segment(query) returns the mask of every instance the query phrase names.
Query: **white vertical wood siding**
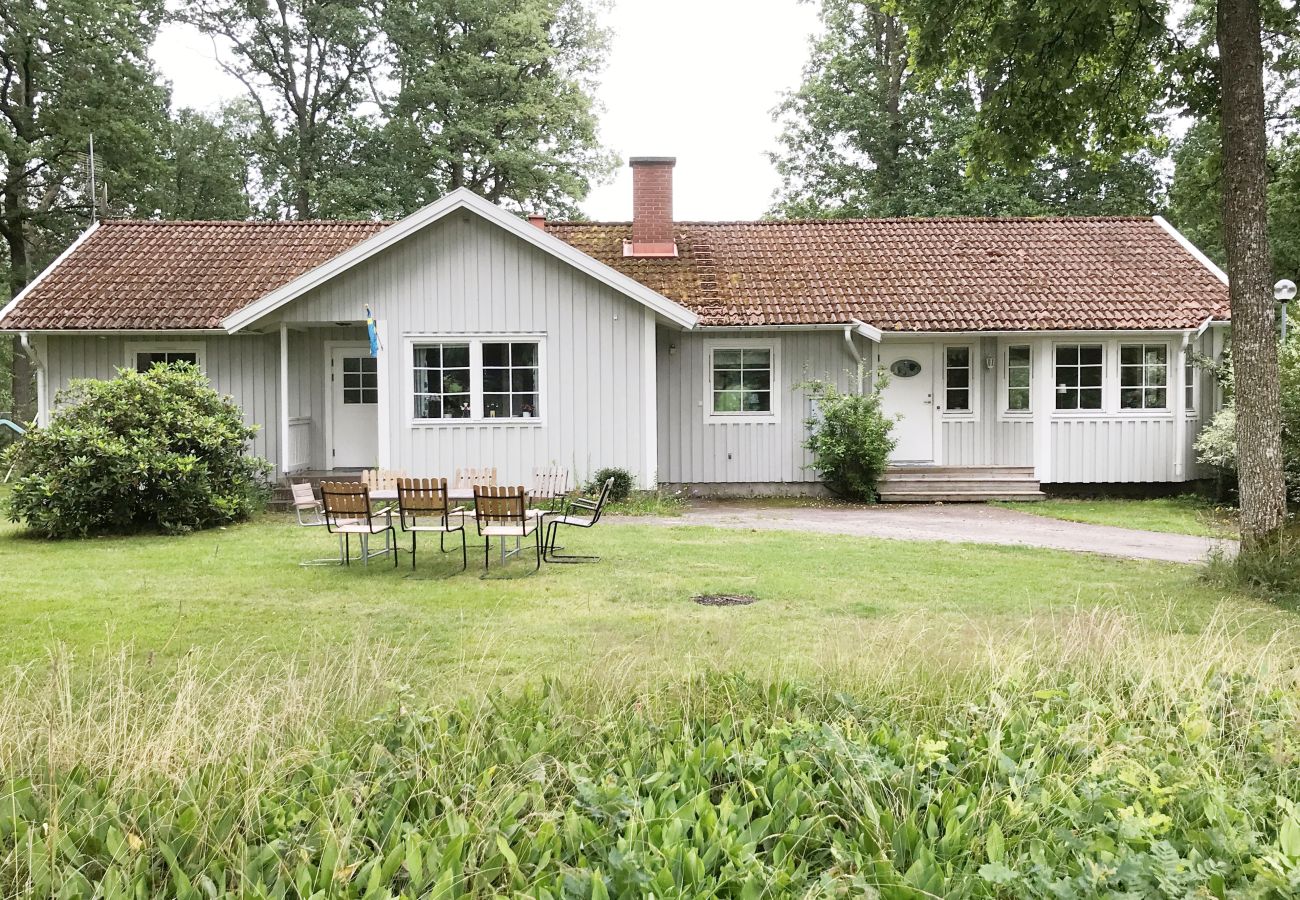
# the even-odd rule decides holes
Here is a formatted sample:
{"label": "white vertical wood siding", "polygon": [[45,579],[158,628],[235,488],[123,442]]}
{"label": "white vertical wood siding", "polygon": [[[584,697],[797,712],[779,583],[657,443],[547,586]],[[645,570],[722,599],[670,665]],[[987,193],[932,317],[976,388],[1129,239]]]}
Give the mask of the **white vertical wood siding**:
{"label": "white vertical wood siding", "polygon": [[[849,353],[842,330],[811,330],[780,332],[731,331],[683,332],[661,328],[658,335],[659,481],[667,483],[793,483],[818,481],[810,455],[802,446],[809,409],[808,396],[793,385],[811,379],[831,380],[843,392],[855,388],[856,362]],[[722,338],[777,340],[780,367],[773,388],[774,405],[780,413],[777,421],[769,423],[705,422],[706,387],[707,382],[705,340]],[[869,347],[859,338],[859,345],[865,352]]]}
{"label": "white vertical wood siding", "polygon": [[[389,467],[413,473],[450,476],[457,467],[496,466],[503,481],[529,483],[535,467],[561,464],[583,479],[604,465],[627,468],[648,484],[655,474],[643,472],[648,423],[642,412],[645,394],[643,352],[648,321],[641,305],[467,211],[432,225],[290,304],[282,312],[288,322],[320,324],[362,320],[368,302],[381,328],[383,378],[387,377],[386,413],[389,424]],[[414,334],[544,334],[541,415],[536,422],[422,425],[412,423],[412,364],[406,338]]]}
{"label": "white vertical wood siding", "polygon": [[278,335],[212,335],[190,336],[173,333],[169,335],[87,336],[50,335],[46,345],[47,378],[51,396],[74,378],[107,379],[113,377],[117,369],[126,365],[126,344],[170,339],[203,342],[203,367],[214,388],[220,393],[232,396],[242,409],[245,422],[260,426],[250,451],[278,465],[279,449]]}

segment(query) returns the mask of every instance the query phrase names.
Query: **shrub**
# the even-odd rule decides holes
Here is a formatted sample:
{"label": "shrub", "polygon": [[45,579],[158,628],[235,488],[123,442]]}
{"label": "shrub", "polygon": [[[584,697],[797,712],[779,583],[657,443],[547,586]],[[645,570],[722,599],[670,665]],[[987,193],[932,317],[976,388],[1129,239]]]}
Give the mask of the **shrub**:
{"label": "shrub", "polygon": [[609,497],[612,502],[621,502],[627,500],[633,489],[635,482],[633,475],[626,469],[614,467],[606,467],[598,470],[584,487],[584,491],[589,494],[598,495],[607,479],[614,478]]}
{"label": "shrub", "polygon": [[889,455],[897,444],[891,433],[893,421],[884,415],[880,403],[880,390],[884,387],[881,375],[873,392],[865,394],[848,394],[839,392],[834,385],[823,381],[811,381],[799,386],[809,392],[816,404],[817,414],[805,422],[809,433],[803,444],[813,455],[813,467],[833,492],[852,499],[870,502],[876,500],[876,485],[887,464]]}
{"label": "shrub", "polygon": [[8,512],[13,521],[23,520],[40,535],[55,537],[152,530],[175,533],[247,518],[264,500],[269,464],[243,454],[256,429],[244,424],[241,412],[231,399],[217,394],[195,366],[158,366],[144,374],[122,369],[113,380],[75,380],[57,398],[58,407],[47,426],[36,428],[6,452],[3,466],[14,464],[15,476]]}

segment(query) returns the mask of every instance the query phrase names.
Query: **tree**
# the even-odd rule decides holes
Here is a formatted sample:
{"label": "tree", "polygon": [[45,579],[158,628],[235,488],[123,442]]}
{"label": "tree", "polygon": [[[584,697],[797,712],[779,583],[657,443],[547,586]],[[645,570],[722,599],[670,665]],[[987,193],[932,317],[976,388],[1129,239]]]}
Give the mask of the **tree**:
{"label": "tree", "polygon": [[981,179],[968,178],[965,148],[975,129],[977,109],[986,90],[974,73],[943,82],[910,66],[908,27],[882,0],[822,0],[820,13],[823,29],[813,42],[802,85],[781,104],[776,115],[783,123],[780,152],[771,155],[783,182],[773,211],[786,216],[851,216],[1105,214],[1154,213],[1159,186],[1154,157],[1148,153],[1131,153],[1108,165],[1098,165],[1085,156],[1050,153],[1015,172],[991,161]]}
{"label": "tree", "polygon": [[[94,134],[98,180],[118,209],[130,212],[158,170],[156,139],[166,119],[167,92],[158,83],[148,56],[162,13],[160,0],[143,0],[130,4],[109,0],[7,0],[0,8],[0,166],[0,235],[5,251],[9,293],[15,294],[92,218],[86,158],[90,136]],[[16,412],[29,418],[34,408],[31,373],[25,355],[10,348],[12,400]]]}
{"label": "tree", "polygon": [[251,160],[245,142],[253,136],[240,106],[236,105],[215,118],[191,109],[180,109],[168,123],[162,154],[164,174],[151,196],[156,214],[165,219],[245,219],[251,214]]}
{"label": "tree", "polygon": [[[1225,246],[1232,298],[1243,542],[1250,549],[1275,537],[1284,516],[1275,315],[1269,282],[1265,194],[1267,185],[1263,82],[1263,45],[1259,0],[1219,0],[1216,23],[1217,64],[1203,53],[1190,56],[1169,25],[1170,0],[1041,0],[1035,3],[975,4],[954,8],[943,0],[901,0],[903,15],[910,25],[915,59],[922,70],[953,79],[974,70],[989,89],[982,100],[968,145],[977,168],[987,170],[989,162],[1023,168],[1052,151],[1111,160],[1149,144],[1151,116],[1168,103],[1181,103],[1204,115],[1203,102],[1216,106],[1223,126],[1220,145],[1224,168]],[[1270,5],[1296,16],[1290,0],[1265,0]]]}
{"label": "tree", "polygon": [[535,212],[573,213],[593,182],[610,174],[614,160],[599,144],[593,79],[602,64],[608,38],[586,0],[389,0],[382,20],[397,86],[381,136],[381,150],[373,155],[388,191],[384,205],[388,214],[404,215],[457,187],[467,187],[494,202],[509,201]]}
{"label": "tree", "polygon": [[363,0],[196,0],[185,5],[178,17],[213,37],[219,52],[219,65],[243,84],[258,119],[256,142],[261,181],[268,194],[267,212],[274,215],[286,212],[298,218],[367,214],[373,206],[374,188],[355,161],[374,124],[363,108],[363,102],[379,99],[372,80],[380,60],[377,4]]}

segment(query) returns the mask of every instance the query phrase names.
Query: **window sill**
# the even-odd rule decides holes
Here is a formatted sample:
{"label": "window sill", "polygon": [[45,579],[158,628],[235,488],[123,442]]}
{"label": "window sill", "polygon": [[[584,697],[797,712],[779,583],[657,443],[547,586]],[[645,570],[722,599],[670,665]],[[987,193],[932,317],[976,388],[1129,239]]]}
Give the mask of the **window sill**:
{"label": "window sill", "polygon": [[409,425],[413,428],[440,428],[464,426],[541,427],[545,425],[545,420],[539,417],[529,418],[491,418],[465,418],[423,419],[417,418],[410,420]]}
{"label": "window sill", "polygon": [[706,413],[704,419],[705,424],[775,424],[779,423],[779,417],[774,414],[759,415],[749,414],[736,414],[732,415],[713,413]]}

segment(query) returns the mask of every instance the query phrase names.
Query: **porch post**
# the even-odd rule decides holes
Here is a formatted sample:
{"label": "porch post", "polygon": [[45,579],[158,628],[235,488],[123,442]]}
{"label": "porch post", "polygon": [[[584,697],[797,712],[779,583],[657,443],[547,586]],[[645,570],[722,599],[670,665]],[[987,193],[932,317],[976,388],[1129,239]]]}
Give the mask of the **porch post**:
{"label": "porch post", "polygon": [[1055,403],[1055,376],[1053,364],[1052,338],[1038,338],[1033,345],[1033,364],[1031,368],[1033,435],[1033,461],[1035,477],[1040,483],[1048,482],[1052,479],[1051,464],[1052,445],[1051,418]]}
{"label": "porch post", "polygon": [[[378,339],[378,350],[376,356],[377,388],[378,394],[377,426],[378,430],[377,445],[378,464],[381,469],[389,469],[393,467],[393,458],[391,442],[392,436],[391,425],[394,399],[391,394],[392,379],[389,369],[392,358],[389,354],[396,348],[390,347],[386,320],[376,320],[375,326]],[[399,353],[404,352],[401,348],[397,348]]]}
{"label": "porch post", "polygon": [[279,357],[280,369],[279,401],[280,413],[280,442],[278,467],[282,477],[288,474],[290,446],[290,423],[289,401],[288,324],[282,320],[279,325],[280,351]]}
{"label": "porch post", "polygon": [[1172,389],[1168,401],[1172,413],[1175,430],[1173,437],[1173,465],[1171,470],[1174,481],[1185,480],[1186,429],[1185,374],[1186,355],[1189,349],[1191,332],[1184,332],[1177,346],[1178,350],[1172,363]]}

